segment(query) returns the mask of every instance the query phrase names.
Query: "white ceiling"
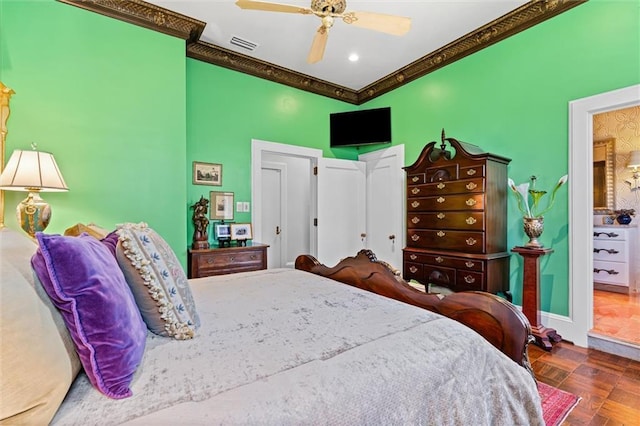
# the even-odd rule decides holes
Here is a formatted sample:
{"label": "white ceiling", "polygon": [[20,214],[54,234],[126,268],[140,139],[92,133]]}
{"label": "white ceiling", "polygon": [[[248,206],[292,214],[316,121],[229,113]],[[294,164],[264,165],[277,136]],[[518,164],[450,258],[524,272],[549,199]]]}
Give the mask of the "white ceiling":
{"label": "white ceiling", "polygon": [[[346,11],[367,11],[408,17],[412,19],[410,32],[403,36],[395,36],[352,26],[338,19],[330,30],[324,58],[316,64],[307,64],[306,59],[315,33],[320,24],[320,18],[310,15],[239,9],[234,0],[154,0],[147,2],[207,23],[199,40],[263,61],[340,86],[357,91],[379,80],[517,8],[528,2],[523,0],[411,1],[407,0],[389,1],[374,0],[370,1],[348,0]],[[258,44],[253,52],[229,43],[233,36]],[[277,1],[277,3],[292,5],[308,8],[311,0]],[[356,52],[360,58],[358,62],[350,62],[348,56]]]}

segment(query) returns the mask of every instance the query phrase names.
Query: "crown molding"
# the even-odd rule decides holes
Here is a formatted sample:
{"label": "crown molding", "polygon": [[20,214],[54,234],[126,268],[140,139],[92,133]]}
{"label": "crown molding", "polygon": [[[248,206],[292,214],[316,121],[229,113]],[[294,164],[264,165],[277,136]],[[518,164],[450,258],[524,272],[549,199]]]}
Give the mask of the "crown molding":
{"label": "crown molding", "polygon": [[439,49],[390,74],[358,91],[352,90],[323,80],[263,61],[199,40],[206,23],[171,11],[140,0],[56,0],[58,1],[186,40],[186,53],[188,57],[313,93],[336,99],[356,105],[362,104],[467,56],[494,44],[588,1],[589,0],[533,0]]}

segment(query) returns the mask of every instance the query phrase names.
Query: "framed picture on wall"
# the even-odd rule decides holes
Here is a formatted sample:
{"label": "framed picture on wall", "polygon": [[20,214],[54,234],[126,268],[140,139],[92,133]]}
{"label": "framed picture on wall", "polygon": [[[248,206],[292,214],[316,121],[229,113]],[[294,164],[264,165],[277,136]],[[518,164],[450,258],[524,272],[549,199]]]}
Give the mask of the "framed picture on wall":
{"label": "framed picture on wall", "polygon": [[233,220],[234,216],[234,192],[231,192],[210,191],[210,219],[215,220]]}
{"label": "framed picture on wall", "polygon": [[193,175],[192,180],[193,184],[201,185],[222,186],[222,164],[198,162],[193,161]]}

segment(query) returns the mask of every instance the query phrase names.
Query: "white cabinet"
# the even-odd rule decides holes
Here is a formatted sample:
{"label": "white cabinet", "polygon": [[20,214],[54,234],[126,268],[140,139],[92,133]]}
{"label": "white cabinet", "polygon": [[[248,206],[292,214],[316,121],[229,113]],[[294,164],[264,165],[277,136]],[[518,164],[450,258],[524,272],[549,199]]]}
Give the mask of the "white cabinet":
{"label": "white cabinet", "polygon": [[[604,284],[607,290],[607,286],[617,286],[618,290],[627,293],[630,285],[635,278],[635,264],[632,255],[635,251],[635,244],[637,237],[635,227],[610,226],[598,227],[593,227],[593,280],[595,284]],[[615,291],[616,287],[609,287],[608,289]]]}

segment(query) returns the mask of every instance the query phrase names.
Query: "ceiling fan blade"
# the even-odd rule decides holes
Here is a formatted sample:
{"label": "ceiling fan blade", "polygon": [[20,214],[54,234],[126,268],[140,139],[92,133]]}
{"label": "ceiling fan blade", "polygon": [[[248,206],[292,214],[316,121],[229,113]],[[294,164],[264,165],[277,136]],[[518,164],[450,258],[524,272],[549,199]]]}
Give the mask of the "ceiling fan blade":
{"label": "ceiling fan blade", "polygon": [[411,19],[406,17],[376,13],[366,12],[348,12],[341,16],[345,23],[364,28],[399,36],[407,33],[411,26]]}
{"label": "ceiling fan blade", "polygon": [[323,57],[328,37],[328,29],[323,25],[318,28],[318,29],[314,37],[310,51],[307,60],[308,63],[312,64],[320,61]]}
{"label": "ceiling fan blade", "polygon": [[236,5],[243,9],[254,10],[291,13],[311,14],[312,12],[310,9],[289,5],[249,0],[237,0]]}

